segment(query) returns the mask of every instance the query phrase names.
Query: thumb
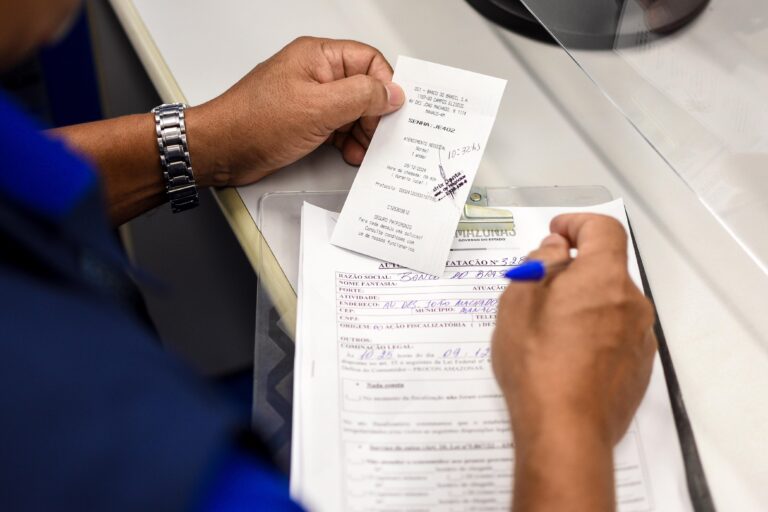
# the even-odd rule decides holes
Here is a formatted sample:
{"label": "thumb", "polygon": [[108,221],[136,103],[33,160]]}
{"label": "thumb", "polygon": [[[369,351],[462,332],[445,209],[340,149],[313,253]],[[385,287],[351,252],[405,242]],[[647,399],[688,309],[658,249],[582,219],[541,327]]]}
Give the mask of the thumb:
{"label": "thumb", "polygon": [[360,118],[372,116],[376,117],[393,112],[401,107],[405,99],[405,95],[401,87],[392,82],[386,83],[368,75],[356,75],[327,83],[320,86],[324,89],[322,93],[323,105],[324,124],[331,132],[345,125],[356,121]]}

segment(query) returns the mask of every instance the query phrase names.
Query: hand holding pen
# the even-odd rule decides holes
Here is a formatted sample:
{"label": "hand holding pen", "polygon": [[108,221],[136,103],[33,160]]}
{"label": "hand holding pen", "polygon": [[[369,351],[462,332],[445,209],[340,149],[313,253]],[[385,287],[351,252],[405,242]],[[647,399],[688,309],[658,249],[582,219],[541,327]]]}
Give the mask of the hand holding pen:
{"label": "hand holding pen", "polygon": [[[511,281],[500,299],[492,345],[492,363],[495,375],[508,405],[516,452],[514,500],[520,506],[533,502],[532,486],[545,495],[563,497],[564,503],[587,503],[590,510],[609,510],[615,506],[612,477],[613,447],[624,435],[649,381],[656,344],[651,329],[654,317],[652,306],[633,282],[628,271],[627,235],[622,225],[613,218],[592,214],[572,214],[555,217],[550,226],[552,232],[529,257],[528,262],[507,273]],[[544,480],[534,464],[525,464],[523,458],[538,461],[556,461]],[[593,492],[594,475],[605,475],[602,493]],[[577,249],[577,255],[571,259],[571,249]],[[578,471],[568,471],[567,467],[578,467]]]}
{"label": "hand holding pen", "polygon": [[[654,318],[652,306],[630,278],[627,262],[628,254],[627,235],[623,226],[613,218],[594,214],[570,214],[556,217],[550,227],[552,232],[530,256],[527,262],[507,273],[511,281],[500,299],[492,345],[492,361],[495,374],[509,404],[516,443],[538,436],[547,422],[566,423],[606,441],[609,449],[623,435],[648,383],[656,342],[650,329]],[[575,417],[559,417],[555,410]],[[591,409],[588,404],[604,404]],[[571,391],[553,393],[553,389]],[[554,381],[560,383],[553,388],[550,384]],[[573,248],[578,252],[571,258]]]}

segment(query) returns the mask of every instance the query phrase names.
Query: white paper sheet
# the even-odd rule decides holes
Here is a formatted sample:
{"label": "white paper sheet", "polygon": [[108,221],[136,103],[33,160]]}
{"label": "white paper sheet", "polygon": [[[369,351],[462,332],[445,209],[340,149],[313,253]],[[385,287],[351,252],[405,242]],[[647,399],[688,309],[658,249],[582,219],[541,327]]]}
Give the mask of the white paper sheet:
{"label": "white paper sheet", "polygon": [[[294,398],[299,413],[294,417],[292,495],[311,510],[330,511],[427,510],[507,511],[511,500],[514,448],[504,403],[491,373],[489,342],[494,325],[497,299],[506,284],[500,273],[526,255],[547,234],[550,218],[567,210],[559,208],[512,208],[516,228],[508,233],[504,249],[481,249],[457,242],[441,278],[419,273],[335,247],[329,243],[337,215],[305,203],[302,215],[302,263],[299,301],[300,325],[297,341]],[[620,512],[691,510],[681,453],[661,366],[657,357],[648,391],[628,433],[615,450],[617,498]],[[612,215],[627,224],[621,200],[595,207],[570,208],[566,211],[593,211]],[[628,267],[638,286],[641,278],[632,250]]]}
{"label": "white paper sheet", "polygon": [[382,118],[348,196],[332,239],[333,244],[400,265],[435,275],[442,274],[456,227],[491,131],[506,82],[497,78],[401,56],[398,60],[393,80],[402,86],[406,94],[406,104],[398,111]]}

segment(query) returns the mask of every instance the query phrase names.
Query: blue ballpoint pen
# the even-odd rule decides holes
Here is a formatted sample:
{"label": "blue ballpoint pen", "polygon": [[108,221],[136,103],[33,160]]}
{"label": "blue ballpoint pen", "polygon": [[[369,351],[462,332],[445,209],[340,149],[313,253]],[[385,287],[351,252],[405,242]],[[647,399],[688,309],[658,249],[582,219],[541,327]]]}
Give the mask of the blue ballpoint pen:
{"label": "blue ballpoint pen", "polygon": [[560,270],[567,267],[574,259],[572,259],[550,263],[547,263],[540,260],[529,260],[524,263],[509,269],[503,276],[513,281],[539,281],[543,279],[549,274],[554,271]]}

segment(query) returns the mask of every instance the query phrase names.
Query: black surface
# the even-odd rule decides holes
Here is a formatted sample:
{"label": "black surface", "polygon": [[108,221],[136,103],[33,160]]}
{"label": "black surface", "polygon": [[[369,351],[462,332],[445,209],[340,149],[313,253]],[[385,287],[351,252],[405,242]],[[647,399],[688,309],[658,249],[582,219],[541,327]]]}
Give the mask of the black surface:
{"label": "black surface", "polygon": [[[469,4],[485,17],[512,31],[531,38],[553,44],[555,39],[567,48],[600,50],[639,45],[674,32],[685,26],[695,19],[707,5],[709,0],[530,0],[535,7],[534,17],[520,0],[466,0]],[[638,27],[634,30],[619,29],[622,16],[626,17],[624,27]],[[631,4],[637,5],[642,9],[624,9]],[[536,17],[542,20],[546,29],[537,21]],[[636,13],[641,14],[635,18],[631,17]]]}
{"label": "black surface", "polygon": [[530,13],[518,0],[466,0],[472,7],[486,18],[512,31],[533,39],[552,44],[558,44],[555,40],[549,33]]}

